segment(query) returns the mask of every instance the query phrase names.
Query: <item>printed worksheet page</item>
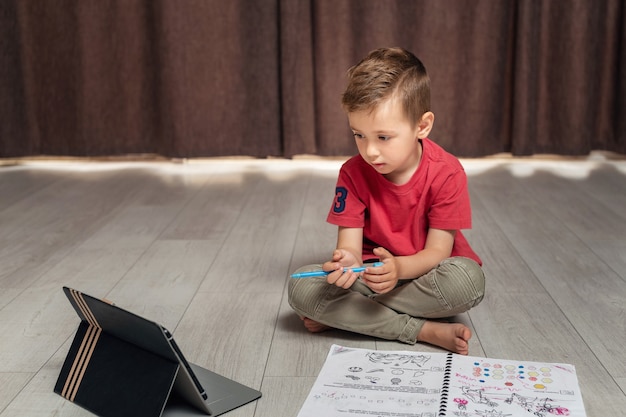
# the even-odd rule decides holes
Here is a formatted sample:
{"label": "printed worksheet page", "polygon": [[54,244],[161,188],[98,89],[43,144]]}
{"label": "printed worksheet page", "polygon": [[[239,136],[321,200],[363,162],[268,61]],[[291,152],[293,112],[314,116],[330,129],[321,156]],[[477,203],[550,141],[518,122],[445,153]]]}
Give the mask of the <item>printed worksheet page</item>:
{"label": "printed worksheet page", "polygon": [[336,417],[378,416],[409,417],[436,417],[439,411],[443,377],[447,354],[434,354],[415,352],[387,352],[350,348],[333,345],[321,372],[297,417]]}
{"label": "printed worksheet page", "polygon": [[585,411],[574,366],[566,364],[533,362],[469,357],[454,355],[450,375],[450,387],[448,395],[448,415],[464,417],[475,416],[501,417],[508,416],[550,417],[557,416],[586,417]]}

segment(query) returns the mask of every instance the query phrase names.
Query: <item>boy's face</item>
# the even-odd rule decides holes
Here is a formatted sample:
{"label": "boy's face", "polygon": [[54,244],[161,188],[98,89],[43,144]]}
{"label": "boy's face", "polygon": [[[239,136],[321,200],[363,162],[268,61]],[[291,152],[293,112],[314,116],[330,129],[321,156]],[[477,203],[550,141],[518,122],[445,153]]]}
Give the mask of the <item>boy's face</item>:
{"label": "boy's face", "polygon": [[[372,110],[357,111],[348,113],[348,118],[360,155],[378,172],[394,183],[401,184],[408,181],[417,168],[421,157],[421,146],[418,139],[426,138],[432,126],[433,115],[429,112],[425,113],[421,121],[413,127],[404,115],[401,102],[392,96],[382,102]],[[431,122],[426,125],[424,123],[425,118]]]}

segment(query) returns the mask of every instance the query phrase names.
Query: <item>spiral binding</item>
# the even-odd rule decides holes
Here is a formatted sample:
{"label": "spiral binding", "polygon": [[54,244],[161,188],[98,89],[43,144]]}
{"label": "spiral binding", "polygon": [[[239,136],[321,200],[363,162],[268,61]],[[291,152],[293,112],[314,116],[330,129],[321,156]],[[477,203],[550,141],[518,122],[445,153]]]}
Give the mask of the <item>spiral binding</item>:
{"label": "spiral binding", "polygon": [[448,399],[449,392],[450,388],[451,372],[453,359],[453,355],[451,353],[447,353],[446,362],[444,373],[442,386],[440,398],[440,406],[438,416],[442,417],[446,416]]}

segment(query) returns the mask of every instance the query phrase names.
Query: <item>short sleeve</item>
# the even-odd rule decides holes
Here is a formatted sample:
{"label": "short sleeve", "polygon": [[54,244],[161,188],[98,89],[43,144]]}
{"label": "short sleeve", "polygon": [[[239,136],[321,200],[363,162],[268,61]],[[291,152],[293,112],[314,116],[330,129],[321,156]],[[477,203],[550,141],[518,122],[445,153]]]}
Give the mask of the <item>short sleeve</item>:
{"label": "short sleeve", "polygon": [[458,230],[471,228],[471,208],[469,194],[467,184],[467,178],[463,169],[459,168],[446,177],[438,186],[432,188],[437,191],[434,196],[428,212],[429,226],[432,228],[448,230]]}
{"label": "short sleeve", "polygon": [[338,226],[349,227],[364,227],[365,221],[365,213],[366,205],[359,195],[356,182],[360,180],[350,175],[349,170],[345,165],[341,168],[335,188],[335,196],[327,217],[327,222]]}

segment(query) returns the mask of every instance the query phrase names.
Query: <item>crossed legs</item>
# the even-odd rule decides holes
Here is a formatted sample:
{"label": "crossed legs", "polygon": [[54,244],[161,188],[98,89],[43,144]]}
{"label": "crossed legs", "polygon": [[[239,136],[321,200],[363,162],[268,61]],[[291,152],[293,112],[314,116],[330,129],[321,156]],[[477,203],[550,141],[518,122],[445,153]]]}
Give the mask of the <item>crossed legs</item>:
{"label": "crossed legs", "polygon": [[[419,341],[439,346],[454,352],[464,354],[468,353],[468,341],[471,337],[471,330],[460,323],[449,323],[436,320],[465,312],[480,302],[484,294],[484,276],[481,267],[470,259],[457,257],[445,260],[426,275],[402,284],[387,294],[375,294],[359,280],[348,290],[327,284],[324,278],[291,279],[289,285],[289,302],[292,307],[303,319],[305,327],[312,332],[324,331],[329,328],[336,328],[390,340],[398,340],[405,343],[413,344]],[[308,270],[318,269],[320,265],[311,265],[299,269],[300,272]]]}

